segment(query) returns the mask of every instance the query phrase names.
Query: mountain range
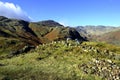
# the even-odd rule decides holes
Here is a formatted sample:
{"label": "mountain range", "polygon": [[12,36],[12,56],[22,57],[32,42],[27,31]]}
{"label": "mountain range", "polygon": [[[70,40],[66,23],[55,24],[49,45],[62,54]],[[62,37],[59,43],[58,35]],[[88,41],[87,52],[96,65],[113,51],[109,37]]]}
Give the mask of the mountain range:
{"label": "mountain range", "polygon": [[61,40],[67,40],[65,39],[70,38],[74,40],[75,39],[77,39],[81,41],[83,41],[87,40],[82,37],[81,36],[74,28],[65,27],[62,25],[52,20],[49,20],[37,22],[28,22],[21,20],[11,19],[1,16],[0,17],[0,49],[1,47],[0,52],[1,54],[6,52],[7,53],[14,53],[16,54],[24,52],[23,48],[24,50],[24,47],[27,52],[26,47],[27,45],[27,48],[33,48],[40,44],[43,44],[48,43],[52,41]]}
{"label": "mountain range", "polygon": [[28,51],[32,48],[36,48],[35,47],[40,44],[45,44],[53,41],[62,40],[67,40],[65,39],[70,38],[74,40],[77,39],[80,41],[90,41],[105,42],[117,45],[120,45],[120,34],[119,36],[120,31],[120,27],[106,26],[85,26],[69,27],[65,27],[57,22],[56,22],[52,20],[48,20],[36,22],[29,22],[21,20],[11,19],[1,16],[0,17],[0,49],[1,47],[0,52],[1,54],[6,52],[7,53],[20,53],[24,52],[23,48],[24,49],[27,45],[27,48],[31,48],[27,50],[26,51]]}
{"label": "mountain range", "polygon": [[111,43],[111,44],[120,45],[120,34],[119,36],[120,31],[120,27],[106,26],[79,26],[75,27],[78,32],[84,37],[85,37],[90,41],[95,41],[102,42],[100,41],[104,42]]}

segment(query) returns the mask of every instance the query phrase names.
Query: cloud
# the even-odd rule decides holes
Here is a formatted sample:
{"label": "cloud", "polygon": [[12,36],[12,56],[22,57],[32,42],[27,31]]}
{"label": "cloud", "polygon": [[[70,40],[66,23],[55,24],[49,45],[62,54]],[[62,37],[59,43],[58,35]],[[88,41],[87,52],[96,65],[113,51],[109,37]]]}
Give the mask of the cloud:
{"label": "cloud", "polygon": [[63,19],[57,22],[61,23],[60,24],[66,27],[66,26],[70,26],[67,24],[67,20]]}
{"label": "cloud", "polygon": [[10,18],[18,19],[27,21],[31,21],[30,17],[21,9],[21,7],[12,3],[6,2],[1,2],[0,0],[0,16],[4,16]]}

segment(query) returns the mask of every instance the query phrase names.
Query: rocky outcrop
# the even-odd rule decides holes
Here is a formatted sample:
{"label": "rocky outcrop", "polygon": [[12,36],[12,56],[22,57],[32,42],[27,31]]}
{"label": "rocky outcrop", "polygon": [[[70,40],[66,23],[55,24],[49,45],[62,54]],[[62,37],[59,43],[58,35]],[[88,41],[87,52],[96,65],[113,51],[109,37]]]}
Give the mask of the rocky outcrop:
{"label": "rocky outcrop", "polygon": [[79,68],[82,69],[85,74],[89,74],[93,75],[91,74],[102,77],[103,79],[112,80],[119,80],[120,78],[120,67],[116,65],[113,61],[109,60],[102,60],[98,59],[94,59],[87,64],[85,64],[79,65]]}

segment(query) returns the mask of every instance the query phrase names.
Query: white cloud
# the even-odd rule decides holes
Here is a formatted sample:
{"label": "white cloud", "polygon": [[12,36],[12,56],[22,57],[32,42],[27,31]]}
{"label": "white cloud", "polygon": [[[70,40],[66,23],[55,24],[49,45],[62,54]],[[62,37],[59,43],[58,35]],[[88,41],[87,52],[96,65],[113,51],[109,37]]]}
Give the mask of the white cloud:
{"label": "white cloud", "polygon": [[69,25],[65,25],[67,24],[63,22],[59,22],[60,24],[66,27],[67,26]]}
{"label": "white cloud", "polygon": [[13,4],[14,3],[2,2],[0,0],[0,16],[4,16],[10,18],[18,19],[27,21],[31,21],[30,17],[28,16],[27,15],[20,7],[20,6]]}
{"label": "white cloud", "polygon": [[70,26],[67,24],[67,20],[63,19],[65,20],[61,19],[63,20],[58,21],[60,24],[66,27],[66,26]]}

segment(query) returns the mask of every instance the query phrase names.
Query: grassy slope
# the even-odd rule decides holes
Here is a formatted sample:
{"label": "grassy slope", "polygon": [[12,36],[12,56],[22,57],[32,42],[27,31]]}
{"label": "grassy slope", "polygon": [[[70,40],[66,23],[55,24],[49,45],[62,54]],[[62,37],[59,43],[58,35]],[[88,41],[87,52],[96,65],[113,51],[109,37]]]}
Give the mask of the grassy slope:
{"label": "grassy slope", "polygon": [[11,53],[11,51],[15,51],[21,49],[21,47],[25,45],[25,43],[21,42],[19,39],[13,38],[0,37],[0,57],[3,56],[7,55]]}
{"label": "grassy slope", "polygon": [[51,41],[52,41],[58,38],[58,35],[60,35],[60,31],[56,28],[54,28],[51,32],[46,35],[45,34],[45,38],[47,38]]}
{"label": "grassy slope", "polygon": [[[72,41],[69,42],[70,45],[68,45],[63,41],[57,41],[59,42],[55,42],[47,44],[39,45],[35,50],[23,55],[24,54],[19,55],[9,59],[1,59],[0,62],[0,79],[11,80],[15,79],[26,80],[65,80],[102,80],[102,77],[103,76],[96,76],[96,74],[91,74],[91,70],[89,69],[88,68],[88,73],[85,73],[83,67],[81,69],[80,65],[81,66],[84,64],[89,65],[89,67],[94,66],[88,64],[94,60],[94,59],[105,60],[112,60],[116,65],[120,67],[120,47],[112,46],[114,45],[109,45],[104,43],[86,42],[85,42],[80,45],[79,45]],[[108,53],[103,51],[108,50],[111,52],[116,56],[112,56],[111,54],[105,54]],[[88,49],[92,46],[93,49],[94,47],[94,50]],[[99,50],[100,51],[95,51],[95,50]],[[104,80],[104,77],[103,79]]]}

